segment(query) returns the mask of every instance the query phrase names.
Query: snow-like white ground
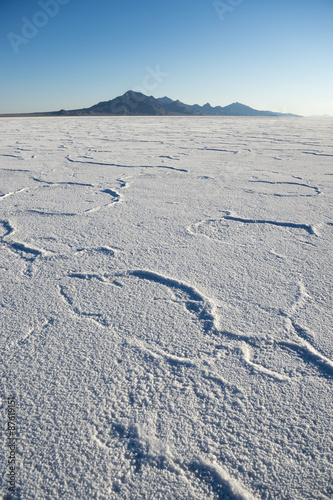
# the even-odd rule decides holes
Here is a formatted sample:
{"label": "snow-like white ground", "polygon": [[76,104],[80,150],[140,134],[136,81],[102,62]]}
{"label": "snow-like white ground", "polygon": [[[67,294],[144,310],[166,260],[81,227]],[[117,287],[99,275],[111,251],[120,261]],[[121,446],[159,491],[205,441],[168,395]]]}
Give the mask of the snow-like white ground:
{"label": "snow-like white ground", "polygon": [[0,302],[1,324],[1,494],[7,494],[7,397],[17,398],[16,497],[22,499],[321,499],[332,499],[332,404],[333,346],[332,338],[333,168],[332,120],[255,118],[119,117],[111,118],[80,118],[0,119],[0,239],[2,296]]}

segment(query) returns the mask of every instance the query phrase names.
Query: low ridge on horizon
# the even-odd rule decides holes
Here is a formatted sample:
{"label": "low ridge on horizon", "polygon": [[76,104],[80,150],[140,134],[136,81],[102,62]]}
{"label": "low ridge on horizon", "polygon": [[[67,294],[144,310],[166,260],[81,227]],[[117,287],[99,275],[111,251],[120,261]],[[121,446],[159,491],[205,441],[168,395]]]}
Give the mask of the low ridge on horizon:
{"label": "low ridge on horizon", "polygon": [[88,108],[69,110],[62,109],[58,111],[46,112],[25,113],[5,114],[0,116],[179,116],[250,116],[299,117],[301,116],[296,114],[257,110],[241,103],[235,102],[226,106],[213,106],[208,102],[202,106],[197,104],[192,105],[186,104],[178,100],[173,100],[166,96],[159,98],[146,95],[140,92],[129,90],[122,95],[108,101],[102,101]]}

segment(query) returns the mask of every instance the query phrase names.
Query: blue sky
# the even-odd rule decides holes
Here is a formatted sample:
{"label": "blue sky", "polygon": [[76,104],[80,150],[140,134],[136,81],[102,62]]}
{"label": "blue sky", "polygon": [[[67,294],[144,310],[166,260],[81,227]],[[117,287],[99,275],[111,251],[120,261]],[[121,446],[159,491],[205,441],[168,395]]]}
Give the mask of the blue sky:
{"label": "blue sky", "polygon": [[238,101],[256,108],[307,115],[327,113],[333,115],[333,0],[215,0],[170,0],[166,3],[159,0],[123,1],[99,0],[0,0],[0,57],[1,65],[0,88],[0,113],[44,111],[88,107],[100,101],[111,99],[133,88],[156,97],[167,96],[192,104],[226,105]]}

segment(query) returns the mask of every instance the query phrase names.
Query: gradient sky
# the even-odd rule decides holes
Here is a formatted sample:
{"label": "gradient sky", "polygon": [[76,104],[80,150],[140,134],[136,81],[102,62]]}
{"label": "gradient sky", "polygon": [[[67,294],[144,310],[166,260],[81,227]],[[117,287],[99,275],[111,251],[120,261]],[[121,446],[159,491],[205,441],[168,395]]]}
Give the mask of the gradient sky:
{"label": "gradient sky", "polygon": [[[0,113],[45,111],[88,107],[100,101],[109,100],[133,88],[156,97],[166,96],[191,104],[227,105],[237,101],[255,108],[306,115],[319,114],[333,114],[333,0],[221,0],[219,14],[212,0],[140,0],[113,1],[109,0],[50,0],[55,14],[40,16],[42,0],[0,0],[0,60],[1,64],[0,87]],[[40,26],[26,28],[26,19]]]}

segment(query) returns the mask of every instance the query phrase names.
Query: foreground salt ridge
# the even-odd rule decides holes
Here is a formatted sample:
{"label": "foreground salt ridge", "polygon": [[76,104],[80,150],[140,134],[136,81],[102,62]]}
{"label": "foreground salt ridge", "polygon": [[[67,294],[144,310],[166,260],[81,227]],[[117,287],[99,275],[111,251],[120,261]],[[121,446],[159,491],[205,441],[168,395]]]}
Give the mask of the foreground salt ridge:
{"label": "foreground salt ridge", "polygon": [[285,227],[289,228],[302,229],[311,234],[317,235],[316,228],[311,225],[305,224],[301,224],[289,222],[284,222],[272,220],[250,219],[242,218],[238,216],[235,212],[227,212],[223,219],[239,222],[246,224],[269,224],[275,226]]}
{"label": "foreground salt ridge", "polygon": [[[105,346],[113,338],[112,350],[99,349],[97,339],[88,356],[97,364],[105,355],[114,368],[107,377],[106,367],[100,370],[101,380],[113,376],[113,383],[95,394],[100,402],[96,412],[91,404],[79,405],[78,417],[91,431],[83,442],[95,455],[93,463],[111,467],[110,479],[95,478],[87,463],[83,470],[94,486],[93,491],[81,480],[72,491],[99,492],[102,498],[131,498],[136,490],[144,498],[142,486],[154,497],[145,480],[146,469],[155,486],[162,480],[163,492],[179,498],[251,498],[251,492],[260,498],[283,498],[287,490],[296,498],[309,498],[315,493],[325,499],[330,494],[323,472],[315,482],[313,473],[301,459],[304,484],[293,488],[294,480],[279,463],[277,454],[261,447],[247,448],[245,428],[259,439],[270,420],[251,394],[265,386],[265,407],[277,405],[283,415],[282,395],[273,400],[269,395],[273,389],[277,395],[297,391],[299,386],[306,386],[316,400],[312,384],[320,384],[322,397],[331,380],[332,362],[322,352],[327,352],[327,343],[321,347],[321,333],[308,324],[307,308],[316,300],[310,277],[297,268],[294,292],[288,291],[289,301],[270,306],[260,305],[265,314],[280,319],[280,327],[266,331],[253,323],[248,328],[230,327],[226,308],[222,309],[218,287],[209,292],[196,269],[213,277],[219,268],[212,264],[212,273],[196,259],[193,271],[167,258],[165,270],[162,261],[150,262],[153,253],[140,252],[140,242],[131,244],[143,232],[148,238],[151,224],[162,246],[167,242],[151,213],[165,214],[159,206],[163,198],[170,201],[168,238],[180,233],[171,207],[183,200],[180,195],[174,201],[165,190],[159,190],[159,182],[172,186],[174,176],[188,176],[182,195],[196,197],[202,182],[214,182],[218,187],[219,169],[212,170],[213,176],[200,175],[210,167],[193,164],[193,149],[189,148],[191,163],[179,172],[156,166],[135,167],[129,183],[125,174],[119,182],[120,161],[115,168],[103,158],[93,164],[100,169],[115,169],[112,179],[101,180],[106,172],[72,170],[72,180],[60,180],[56,167],[43,174],[45,183],[32,163],[30,169],[3,169],[13,175],[27,175],[25,188],[9,189],[0,201],[3,205],[1,248],[18,269],[22,282],[33,282],[45,292],[46,302],[37,301],[37,316],[28,301],[27,315],[35,318],[33,327],[25,328],[11,345],[9,366],[16,376],[10,377],[8,389],[15,387],[24,412],[24,399],[39,396],[26,386],[14,367],[19,365],[24,372],[31,369],[22,360],[31,351],[49,359],[43,346],[57,342],[62,323],[80,325],[80,335],[71,334],[84,353],[91,338],[101,339]],[[295,265],[290,240],[305,249],[318,248],[328,235],[329,222],[309,212],[295,215],[282,213],[267,217],[252,208],[252,215],[237,198],[237,179],[230,169],[226,163],[223,184],[233,188],[233,198],[217,202],[223,218],[216,218],[216,208],[210,203],[186,215],[186,197],[181,205],[185,212],[180,220],[185,242],[187,227],[192,248],[198,247],[203,254],[213,245],[223,244],[223,249],[242,247],[247,251],[245,236],[268,242],[267,251],[282,265]],[[283,183],[267,182],[267,187],[283,189],[308,189],[305,185],[318,186],[311,198],[328,197],[331,192],[321,176],[319,182]],[[299,439],[308,449],[317,450],[315,438],[325,434],[325,415],[321,413],[321,424],[314,426],[306,441],[297,430],[289,445],[297,452]],[[91,239],[84,242],[78,231],[72,233],[66,219],[104,228],[100,236],[90,229]],[[67,473],[60,467],[60,476],[42,490],[55,497]],[[250,471],[254,463],[266,463],[272,461],[271,470],[279,480],[274,484],[262,468]],[[49,210],[53,200],[46,199],[52,188],[66,210]],[[178,403],[179,417],[162,402],[168,393]],[[168,384],[176,377],[178,387],[187,388],[187,399],[181,403],[180,393]],[[290,359],[295,366],[302,364],[302,373],[290,375],[284,365]],[[21,482],[23,498],[34,498],[28,479]],[[33,233],[21,222],[26,217],[38,217],[39,225],[33,224]],[[95,371],[91,367],[83,389],[90,393]],[[127,371],[112,360],[115,355],[127,366],[132,379],[125,382]],[[131,229],[141,210],[147,225],[139,223],[137,232]],[[286,431],[275,416],[276,440]],[[231,260],[218,277],[225,287],[228,282],[224,276],[232,265]],[[42,382],[48,372],[42,370],[37,377],[42,394],[46,389]],[[149,376],[143,388],[136,373],[141,365],[145,368],[140,377]],[[164,160],[179,159],[168,144]],[[92,197],[112,197],[111,203],[94,203]],[[120,376],[122,392],[115,398],[110,395],[118,387],[117,372]],[[317,411],[308,398],[307,419]],[[140,187],[144,189],[148,211],[145,216]],[[109,460],[96,456],[94,441]],[[244,182],[243,194],[254,197],[268,194],[250,193]],[[324,456],[317,454],[315,462],[323,470]],[[126,404],[126,394],[132,383],[136,388]],[[175,427],[183,432],[184,443],[171,430]],[[46,483],[55,473],[50,469],[43,472]],[[181,416],[187,405],[191,410],[187,422]],[[159,425],[154,424],[158,411],[165,415]],[[178,490],[173,489],[169,474],[177,478]],[[180,245],[190,262],[194,254]],[[63,357],[61,364],[67,373],[70,366]],[[281,448],[278,453],[289,461],[287,451]],[[211,213],[212,218],[202,219],[200,212]],[[305,200],[304,191],[291,196]],[[149,216],[150,197],[156,203]],[[29,191],[38,194],[37,203],[29,195]],[[127,211],[132,202],[135,209],[131,216]],[[212,417],[224,415],[218,425]],[[44,434],[57,432],[55,424]],[[146,409],[141,414],[135,399]],[[145,189],[147,182],[154,189],[149,192]],[[242,155],[253,155],[253,147]],[[125,473],[128,463],[134,472]],[[69,385],[68,395],[76,399]],[[145,316],[132,315],[136,309]],[[236,458],[232,458],[231,450],[237,450]],[[248,170],[242,165],[239,175]],[[59,343],[53,352],[62,351]],[[34,427],[34,419],[29,417],[30,426]],[[30,443],[27,450],[33,450],[35,445]],[[248,466],[241,461],[248,456]],[[169,335],[174,328],[178,336]],[[193,340],[183,334],[192,333]]]}
{"label": "foreground salt ridge", "polygon": [[[254,183],[267,184],[275,186],[280,186],[280,185],[284,186],[301,187],[306,188],[310,190],[314,190],[316,195],[318,195],[322,194],[322,191],[316,186],[309,185],[309,184],[291,181],[288,182],[284,181],[278,181],[256,180],[251,180],[248,182]],[[294,194],[286,194],[274,193],[270,193],[270,195],[275,196],[285,197],[296,196],[303,196],[307,197],[314,196],[314,194],[313,193],[309,194],[300,194],[302,193]],[[296,176],[295,179],[301,179]],[[260,194],[264,194],[266,193],[262,193]]]}
{"label": "foreground salt ridge", "polygon": [[70,155],[69,155],[65,158],[70,162],[83,164],[94,165],[111,167],[128,168],[155,168],[171,170],[188,173],[187,172],[189,171],[185,169],[179,169],[171,166],[159,165],[158,166],[154,165],[127,165],[108,163],[101,163],[93,161],[87,161],[75,160],[70,157]]}

